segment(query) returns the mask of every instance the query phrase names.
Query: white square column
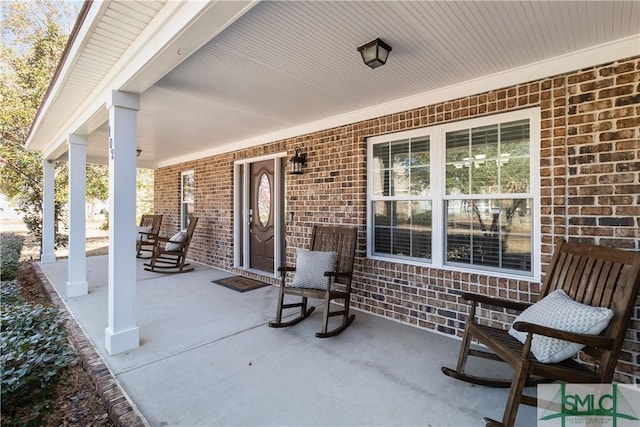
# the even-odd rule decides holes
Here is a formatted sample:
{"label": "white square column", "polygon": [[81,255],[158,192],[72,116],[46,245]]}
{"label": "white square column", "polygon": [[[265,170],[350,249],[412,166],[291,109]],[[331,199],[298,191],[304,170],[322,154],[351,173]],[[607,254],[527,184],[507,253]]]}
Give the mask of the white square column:
{"label": "white square column", "polygon": [[136,317],[136,154],[136,117],[139,106],[139,95],[117,91],[113,91],[108,102],[110,135],[109,140],[109,253],[108,276],[108,325],[105,331],[105,348],[111,354],[118,354],[139,347],[139,330]]}
{"label": "white square column", "polygon": [[55,250],[55,161],[43,159],[43,212],[42,235],[42,239],[40,259],[42,263],[52,263],[56,261]]}
{"label": "white square column", "polygon": [[68,266],[68,281],[66,285],[66,297],[85,296],[88,292],[88,285],[86,275],[86,149],[88,140],[87,136],[69,134],[68,138],[69,154],[69,232],[68,251],[69,255]]}

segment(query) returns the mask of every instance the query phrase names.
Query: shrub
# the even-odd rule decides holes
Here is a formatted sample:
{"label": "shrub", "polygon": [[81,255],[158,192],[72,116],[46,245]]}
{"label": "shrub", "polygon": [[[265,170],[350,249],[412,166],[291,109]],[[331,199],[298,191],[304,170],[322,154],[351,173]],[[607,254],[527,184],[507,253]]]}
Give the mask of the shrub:
{"label": "shrub", "polygon": [[1,235],[0,242],[0,280],[14,280],[16,277],[17,271],[19,264],[20,253],[23,246],[23,238],[13,233],[7,233]]}
{"label": "shrub", "polygon": [[104,218],[102,223],[99,228],[100,230],[107,231],[109,230],[109,212],[105,210],[104,213]]}
{"label": "shrub", "polygon": [[5,305],[11,305],[22,302],[22,299],[20,295],[20,288],[18,284],[15,280],[10,281],[3,281],[0,287],[0,299],[3,311],[5,309]]}
{"label": "shrub", "polygon": [[62,372],[77,360],[77,356],[68,342],[62,319],[56,309],[26,302],[20,298],[18,285],[13,282],[2,282],[0,327],[1,381],[1,397],[3,414],[11,419],[22,408],[28,408],[36,415],[43,414],[47,406],[47,401],[54,393]]}

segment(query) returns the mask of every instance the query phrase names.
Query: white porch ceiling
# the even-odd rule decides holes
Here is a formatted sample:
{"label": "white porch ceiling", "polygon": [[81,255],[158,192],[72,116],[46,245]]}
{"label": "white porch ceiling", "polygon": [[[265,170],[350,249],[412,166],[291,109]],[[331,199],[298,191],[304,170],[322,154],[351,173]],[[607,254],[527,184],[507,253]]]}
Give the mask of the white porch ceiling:
{"label": "white porch ceiling", "polygon": [[88,16],[86,21],[93,21],[90,28],[80,28],[79,32],[87,31],[91,34],[85,39],[79,34],[81,46],[78,50],[78,55],[66,60],[57,71],[61,74],[53,83],[61,88],[55,95],[44,99],[42,109],[47,105],[47,113],[38,117],[36,123],[38,131],[46,135],[54,135],[62,124],[66,124],[74,118],[69,114],[80,107],[113,69],[131,45],[140,35],[167,2],[167,0],[149,0],[142,2],[130,2],[124,3],[119,1],[105,2],[91,9],[82,9]]}
{"label": "white porch ceiling", "polygon": [[[510,70],[521,70],[522,79],[528,78],[526,67],[535,63],[538,70],[545,68],[545,61],[630,37],[640,54],[640,1],[618,1],[543,2],[535,1],[413,1],[262,1],[141,94],[141,109],[138,115],[138,146],[143,150],[139,164],[152,167],[268,141],[284,136],[305,133],[320,125],[348,120],[356,112],[375,115],[376,106],[495,76]],[[386,65],[372,71],[363,64],[356,47],[379,37],[394,48]],[[107,128],[104,124],[90,135],[89,158],[93,161],[107,162]],[[119,22],[106,14],[102,23],[118,29]],[[121,2],[122,7],[139,8],[138,2]],[[88,58],[87,67],[103,58]],[[162,2],[149,3],[160,8]]]}

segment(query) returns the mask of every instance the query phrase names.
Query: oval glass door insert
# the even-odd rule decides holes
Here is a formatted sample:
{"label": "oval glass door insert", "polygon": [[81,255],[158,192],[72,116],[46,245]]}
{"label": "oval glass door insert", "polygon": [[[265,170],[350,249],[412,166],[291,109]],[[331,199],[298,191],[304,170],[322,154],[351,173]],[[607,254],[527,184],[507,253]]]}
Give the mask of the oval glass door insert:
{"label": "oval glass door insert", "polygon": [[268,177],[266,173],[262,173],[258,189],[257,200],[258,218],[262,226],[266,227],[269,221],[271,210],[271,195],[270,182]]}

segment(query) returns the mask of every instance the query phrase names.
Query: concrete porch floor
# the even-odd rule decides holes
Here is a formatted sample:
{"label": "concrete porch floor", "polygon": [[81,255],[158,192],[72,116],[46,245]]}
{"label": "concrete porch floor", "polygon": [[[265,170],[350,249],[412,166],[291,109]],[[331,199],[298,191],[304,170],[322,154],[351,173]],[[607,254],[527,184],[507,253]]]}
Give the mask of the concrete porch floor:
{"label": "concrete porch floor", "polygon": [[[64,288],[67,278],[67,259],[40,266],[127,394],[151,426],[480,426],[483,415],[501,420],[508,390],[477,387],[445,377],[439,370],[442,365],[455,366],[460,341],[362,312],[356,312],[355,322],[339,336],[320,340],[313,335],[320,329],[321,309],[296,326],[283,329],[268,328],[267,324],[275,315],[277,288],[272,286],[241,293],[210,282],[233,274],[198,264],[192,273],[165,275],[143,271],[143,260],[138,260],[137,285],[137,311],[142,346],[129,352],[112,356],[104,350],[104,337],[107,324],[107,256],[87,257],[88,296],[66,298]],[[536,425],[536,408],[520,406],[517,425]],[[473,367],[484,374],[505,373],[502,366],[491,362],[479,362]]]}

